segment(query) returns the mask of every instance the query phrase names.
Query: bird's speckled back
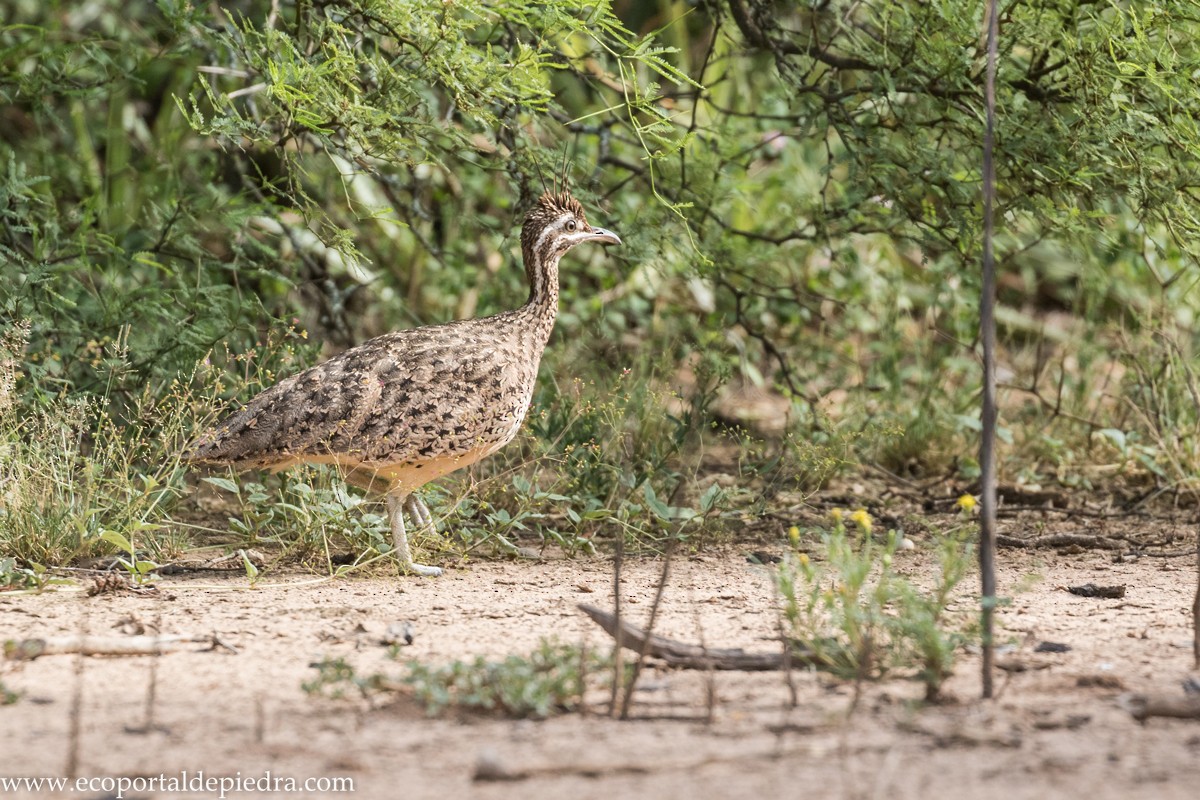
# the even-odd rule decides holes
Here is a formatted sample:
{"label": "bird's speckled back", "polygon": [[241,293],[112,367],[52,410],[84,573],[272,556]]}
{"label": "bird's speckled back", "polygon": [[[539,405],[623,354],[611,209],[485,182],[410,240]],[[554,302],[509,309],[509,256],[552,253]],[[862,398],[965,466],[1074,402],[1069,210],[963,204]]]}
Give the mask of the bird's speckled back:
{"label": "bird's speckled back", "polygon": [[302,461],[334,462],[356,471],[372,471],[414,487],[493,452],[514,439],[530,404],[542,353],[553,327],[558,306],[558,263],[563,253],[589,236],[598,241],[619,241],[613,234],[589,227],[582,206],[567,193],[546,194],[539,198],[524,220],[520,242],[531,289],[528,302],[519,309],[492,316],[387,333],[278,383],[253,399],[247,406],[204,434],[187,456],[188,460],[236,464],[247,467],[282,467]]}

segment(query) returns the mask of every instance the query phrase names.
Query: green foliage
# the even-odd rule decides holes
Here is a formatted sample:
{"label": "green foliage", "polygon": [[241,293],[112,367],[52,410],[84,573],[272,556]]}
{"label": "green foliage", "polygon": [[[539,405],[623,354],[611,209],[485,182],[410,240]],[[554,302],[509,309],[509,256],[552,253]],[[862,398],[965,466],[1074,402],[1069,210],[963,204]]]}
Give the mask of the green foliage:
{"label": "green foliage", "polygon": [[[833,528],[821,533],[821,562],[800,551],[792,555],[775,573],[789,636],[810,648],[820,666],[845,679],[876,679],[896,669],[915,673],[925,686],[927,699],[936,699],[941,685],[951,673],[955,651],[965,640],[961,625],[948,611],[951,596],[970,564],[971,547],[965,543],[966,533],[975,527],[966,523],[969,512],[964,512],[962,528],[940,536],[937,543],[938,567],[930,588],[898,571],[895,561],[901,537],[892,530],[882,546],[871,535],[872,521],[864,510],[850,515],[851,531],[838,511]],[[795,531],[794,543],[799,546],[799,531]]]}
{"label": "green foliage", "polygon": [[540,386],[527,423],[531,436],[481,465],[485,478],[471,486],[471,493],[455,498],[455,513],[448,520],[446,529],[458,532],[469,549],[497,543],[503,551],[515,550],[516,538],[532,528],[543,544],[556,544],[568,553],[594,552],[593,541],[599,531],[622,537],[630,550],[661,550],[668,539],[705,540],[722,530],[722,513],[729,508],[729,497],[715,484],[703,492],[693,491],[697,459],[688,451],[699,444],[701,417],[652,379],[638,382],[627,368],[601,382],[587,383],[578,378],[564,384],[549,379]]}
{"label": "green foliage", "polygon": [[[76,5],[12,0],[0,16],[0,330],[29,325],[5,417],[0,460],[35,502],[5,505],[0,556],[20,555],[23,568],[113,550],[100,533],[115,530],[145,562],[178,545],[161,526],[180,486],[172,450],[213,411],[323,356],[390,328],[496,312],[525,297],[515,232],[526,203],[547,182],[567,180],[594,218],[620,232],[626,244],[609,255],[573,253],[564,266],[561,319],[545,361],[530,436],[446,491],[453,547],[509,550],[525,537],[585,553],[603,536],[656,550],[668,536],[703,541],[727,530],[725,511],[734,506],[766,510],[784,492],[807,493],[865,460],[893,473],[974,476],[979,370],[975,351],[982,99],[979,3],[858,0],[813,3],[554,0],[548,3],[253,0],[233,5],[105,0]],[[1184,3],[1017,3],[1005,15],[998,93],[1001,308],[1006,477],[1087,486],[1105,475],[1188,488],[1198,462],[1189,360],[1195,349],[1199,129],[1194,119],[1200,29]],[[381,523],[334,479],[308,472],[267,491],[244,485],[237,497],[242,542],[299,535],[298,554],[325,553],[331,537],[349,540],[360,554],[388,551]],[[760,441],[715,424],[739,386],[783,397],[792,410],[781,440]],[[736,485],[705,503],[700,481],[708,454],[732,446]]]}
{"label": "green foliage", "polygon": [[482,657],[432,667],[410,660],[404,678],[398,681],[382,674],[360,676],[343,658],[324,660],[316,664],[319,676],[303,684],[305,692],[336,698],[345,697],[349,690],[365,695],[404,688],[433,716],[455,709],[496,713],[515,718],[543,718],[577,709],[582,704],[591,680],[599,687],[611,674],[611,665],[605,656],[544,638],[529,656],[509,656],[499,661],[490,661]]}
{"label": "green foliage", "polygon": [[126,554],[122,562],[139,579],[155,566],[141,552],[159,558],[173,549],[172,539],[161,532],[167,507],[180,490],[179,454],[187,433],[183,425],[194,421],[193,398],[178,386],[161,400],[143,396],[131,410],[134,418],[122,427],[105,410],[103,399],[61,396],[32,411],[17,404],[18,362],[24,347],[25,328],[18,328],[0,340],[0,498],[0,553],[30,565],[60,564],[118,549]]}
{"label": "green foliage", "polygon": [[[701,271],[715,286],[713,322],[761,354],[742,369],[764,368],[804,406],[831,392],[840,397],[839,422],[852,429],[867,420],[892,420],[906,431],[880,453],[871,443],[861,454],[893,471],[941,472],[974,448],[979,367],[974,356],[978,278],[982,120],[982,4],[963,2],[835,2],[789,6],[764,0],[730,0],[719,29],[743,46],[728,46],[718,35],[693,78],[710,89],[698,100],[697,129],[666,193],[695,207],[689,215],[709,263]],[[1029,436],[1013,435],[1021,468],[1039,474],[1040,434],[1052,425],[1063,446],[1039,476],[1067,474],[1061,459],[1087,459],[1093,398],[1106,389],[1092,382],[1122,327],[1185,325],[1189,338],[1196,309],[1194,233],[1200,200],[1188,187],[1197,167],[1197,125],[1179,110],[1196,101],[1197,24],[1184,5],[1164,2],[1137,5],[1061,3],[1018,5],[1005,13],[998,93],[998,145],[1002,343],[1018,368],[1006,391]],[[1087,327],[1061,336],[1054,313],[1077,313]],[[1080,355],[1050,375],[1044,358],[1062,347]],[[1031,408],[1019,403],[1029,385],[1039,397]],[[1038,350],[1027,360],[1020,351],[1031,344]]]}
{"label": "green foliage", "polygon": [[603,655],[544,639],[529,656],[509,656],[499,661],[488,661],[481,656],[469,661],[456,661],[444,666],[430,667],[411,661],[405,683],[411,686],[415,697],[433,716],[451,709],[465,709],[499,713],[516,718],[544,718],[558,713],[573,711],[582,704],[589,677],[607,677],[612,669]]}
{"label": "green foliage", "polygon": [[306,467],[288,471],[271,488],[250,478],[208,476],[204,481],[228,494],[237,505],[236,513],[228,519],[231,533],[239,537],[241,547],[252,547],[265,542],[278,545],[282,552],[307,560],[319,557],[330,572],[336,571],[330,557],[337,548],[348,547],[359,554],[360,560],[372,554],[390,553],[393,545],[389,525],[378,500],[371,500],[352,492],[332,469]]}
{"label": "green foliage", "polygon": [[[167,22],[153,4],[106,1],[90,4],[88,13],[67,13],[50,5],[18,0],[9,6],[0,35],[0,96],[7,123],[0,142],[0,246],[9,277],[0,290],[0,319],[31,324],[31,353],[27,368],[33,389],[29,401],[62,391],[119,392],[122,405],[133,402],[148,379],[161,388],[179,373],[188,373],[214,344],[231,336],[243,342],[254,334],[248,323],[267,316],[257,298],[279,298],[283,284],[274,272],[275,246],[253,235],[253,220],[264,208],[216,179],[223,168],[218,150],[199,147],[169,98],[189,85],[198,56],[186,42],[170,40]],[[119,341],[128,355],[126,374],[113,376],[101,353]]]}
{"label": "green foliage", "polygon": [[316,677],[302,684],[303,691],[311,695],[318,695],[338,699],[344,698],[350,690],[364,696],[380,691],[385,680],[382,675],[373,675],[365,678],[358,676],[353,667],[341,657],[332,659],[322,659],[312,665],[319,672]]}
{"label": "green foliage", "polygon": [[61,581],[51,577],[44,565],[32,563],[28,566],[20,566],[14,557],[0,558],[0,591],[39,590]]}

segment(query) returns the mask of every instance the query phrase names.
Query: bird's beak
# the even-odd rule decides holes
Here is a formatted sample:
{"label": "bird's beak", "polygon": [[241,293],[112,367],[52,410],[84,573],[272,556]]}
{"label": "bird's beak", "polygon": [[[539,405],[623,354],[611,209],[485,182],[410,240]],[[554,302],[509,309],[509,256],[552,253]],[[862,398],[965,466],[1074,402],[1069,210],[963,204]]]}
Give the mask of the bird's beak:
{"label": "bird's beak", "polygon": [[622,244],[621,239],[614,233],[605,229],[592,226],[591,231],[592,237],[591,241],[599,243],[614,244]]}

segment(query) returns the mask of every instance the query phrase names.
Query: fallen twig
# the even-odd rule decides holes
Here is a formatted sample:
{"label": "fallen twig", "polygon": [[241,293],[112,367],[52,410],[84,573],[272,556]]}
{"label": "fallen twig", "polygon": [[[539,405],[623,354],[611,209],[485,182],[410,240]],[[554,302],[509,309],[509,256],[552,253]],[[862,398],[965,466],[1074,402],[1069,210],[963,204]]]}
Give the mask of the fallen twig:
{"label": "fallen twig", "polygon": [[215,635],[164,635],[112,636],[75,634],[62,636],[5,641],[3,646],[4,656],[10,660],[31,660],[43,656],[76,653],[82,655],[156,655],[176,649],[185,644],[194,643],[207,644],[211,650],[220,647],[236,652]]}
{"label": "fallen twig", "polygon": [[1175,697],[1171,696],[1132,694],[1121,698],[1120,703],[1137,721],[1142,722],[1152,717],[1161,717],[1200,720],[1200,697],[1196,696]]}
{"label": "fallen twig", "polygon": [[1126,593],[1126,585],[1097,585],[1093,583],[1089,583],[1079,586],[1072,586],[1066,587],[1068,592],[1081,597],[1094,598],[1117,599],[1124,598]]}
{"label": "fallen twig", "polygon": [[[693,669],[709,669],[755,671],[782,670],[786,662],[782,652],[748,653],[739,648],[707,648],[652,634],[648,636],[642,629],[623,620],[618,621],[613,614],[588,604],[578,604],[579,608],[611,636],[621,642],[622,646],[636,652],[643,652],[672,666]],[[816,660],[812,652],[799,643],[792,643],[789,654],[791,665],[814,664]]]}
{"label": "fallen twig", "polygon": [[1097,549],[1118,550],[1125,546],[1122,542],[1105,536],[1063,533],[1025,539],[1004,535],[997,535],[996,540],[997,546],[1021,548],[1039,548],[1076,546]]}
{"label": "fallen twig", "polygon": [[[693,772],[707,766],[725,763],[743,764],[755,760],[775,761],[790,755],[810,752],[811,746],[807,744],[783,749],[775,742],[768,747],[760,750],[703,756],[693,759],[666,760],[662,759],[649,759],[643,762],[617,762],[609,761],[573,764],[539,764],[526,766],[510,765],[495,751],[485,750],[478,755],[472,779],[477,782],[496,782],[521,781],[539,778],[573,776],[593,778],[623,775],[648,775],[670,771]],[[815,728],[804,728],[805,733]]]}

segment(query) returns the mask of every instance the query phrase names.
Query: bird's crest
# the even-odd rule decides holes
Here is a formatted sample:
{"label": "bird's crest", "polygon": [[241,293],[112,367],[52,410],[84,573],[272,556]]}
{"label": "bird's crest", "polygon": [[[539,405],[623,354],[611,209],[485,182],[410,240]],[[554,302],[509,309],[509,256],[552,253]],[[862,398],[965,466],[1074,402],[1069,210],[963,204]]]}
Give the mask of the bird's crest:
{"label": "bird's crest", "polygon": [[536,204],[550,214],[556,216],[560,214],[570,212],[583,219],[585,215],[583,207],[566,189],[557,192],[549,191],[544,192],[538,200]]}
{"label": "bird's crest", "polygon": [[528,216],[554,217],[567,212],[573,213],[582,220],[585,216],[583,207],[570,193],[568,182],[569,171],[567,147],[564,143],[562,161],[557,174],[553,178],[553,185],[547,185],[546,176],[542,171],[540,162],[534,161],[542,184],[543,192],[530,211]]}

